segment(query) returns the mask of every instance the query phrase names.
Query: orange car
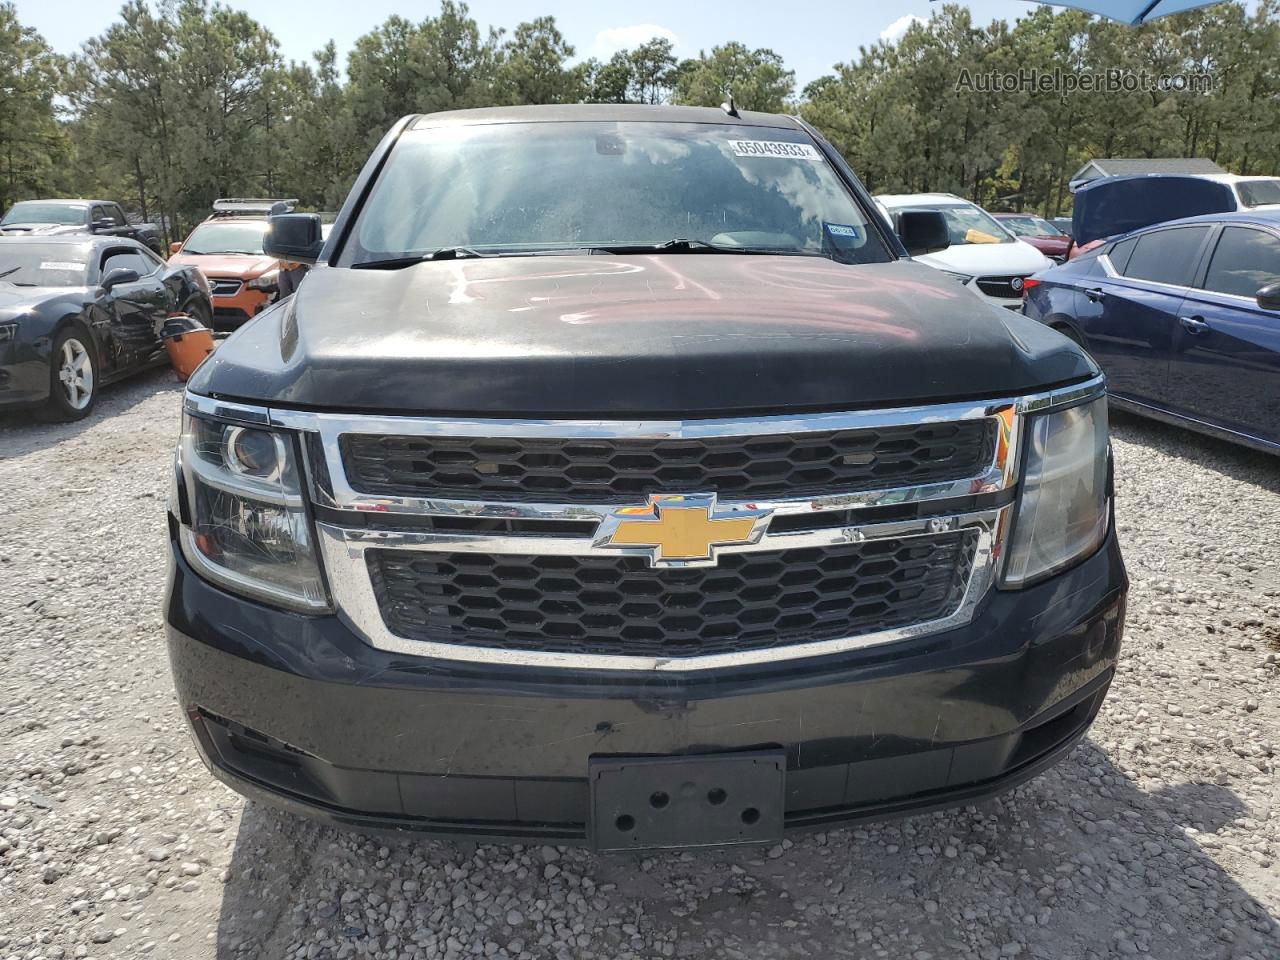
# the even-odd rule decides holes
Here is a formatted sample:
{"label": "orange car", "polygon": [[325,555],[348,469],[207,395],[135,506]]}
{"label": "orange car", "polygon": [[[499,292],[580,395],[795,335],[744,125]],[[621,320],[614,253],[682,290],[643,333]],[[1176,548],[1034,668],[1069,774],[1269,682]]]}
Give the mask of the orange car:
{"label": "orange car", "polygon": [[197,266],[209,281],[212,295],[214,328],[220,330],[235,329],[264,309],[277,295],[280,261],[263,253],[263,238],[267,231],[269,213],[289,210],[296,201],[263,199],[219,199],[214,202],[214,213],[191,232],[183,243],[172,243],[170,262]]}

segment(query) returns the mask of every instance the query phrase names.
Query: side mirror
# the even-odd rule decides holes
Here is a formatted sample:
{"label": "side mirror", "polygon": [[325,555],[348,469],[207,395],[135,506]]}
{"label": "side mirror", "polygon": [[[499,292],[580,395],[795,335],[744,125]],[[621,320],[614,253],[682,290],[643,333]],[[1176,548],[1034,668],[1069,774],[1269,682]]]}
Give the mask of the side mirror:
{"label": "side mirror", "polygon": [[1280,311],[1280,282],[1276,282],[1268,285],[1257,291],[1256,296],[1257,303],[1262,309],[1272,311]]}
{"label": "side mirror", "polygon": [[140,279],[140,275],[136,269],[122,267],[111,269],[102,280],[101,285],[104,290],[109,290],[118,285],[133,283]]}
{"label": "side mirror", "polygon": [[114,220],[107,218],[103,218],[92,221],[91,227],[95,231],[107,230],[115,226]]}
{"label": "side mirror", "polygon": [[899,237],[910,255],[916,256],[943,250],[950,246],[950,235],[945,218],[941,212],[930,210],[909,210],[901,210],[896,217]]}
{"label": "side mirror", "polygon": [[320,219],[318,215],[292,213],[270,216],[269,221],[270,227],[264,239],[263,247],[265,255],[285,261],[315,264],[323,247]]}
{"label": "side mirror", "polygon": [[169,250],[170,254],[177,254],[182,248],[182,243],[178,241],[172,241],[169,246]]}

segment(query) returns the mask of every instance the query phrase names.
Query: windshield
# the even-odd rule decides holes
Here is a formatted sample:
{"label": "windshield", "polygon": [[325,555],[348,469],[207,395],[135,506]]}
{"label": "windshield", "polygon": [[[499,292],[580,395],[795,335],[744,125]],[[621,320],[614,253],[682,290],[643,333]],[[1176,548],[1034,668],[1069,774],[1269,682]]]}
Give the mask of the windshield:
{"label": "windshield", "polygon": [[1280,204],[1280,179],[1266,179],[1268,180],[1242,181],[1237,183],[1237,188],[1242,204],[1247,207],[1255,207],[1274,204]]}
{"label": "windshield", "polygon": [[87,286],[87,263],[84,257],[85,251],[81,246],[66,244],[29,245],[25,243],[20,246],[0,242],[0,284],[12,284],[22,286]]}
{"label": "windshield", "polygon": [[1023,217],[1002,217],[998,222],[1017,237],[1057,237],[1062,235],[1060,231],[1049,222],[1041,218],[1030,216]]}
{"label": "windshield", "polygon": [[267,221],[227,221],[208,221],[195,228],[184,243],[180,252],[188,254],[238,254],[263,255],[263,239],[268,227]]}
{"label": "windshield", "polygon": [[1015,237],[1002,227],[1000,223],[983,210],[973,204],[912,204],[911,209],[931,209],[942,213],[947,224],[952,245],[988,244],[1016,242]]}
{"label": "windshield", "polygon": [[11,207],[0,221],[0,225],[35,224],[81,225],[86,222],[86,207],[75,205],[32,202],[20,202]]}
{"label": "windshield", "polygon": [[343,251],[339,265],[361,264],[461,247],[480,253],[521,253],[654,245],[677,239],[721,247],[828,256],[848,262],[882,262],[892,258],[867,219],[810,138],[802,130],[755,128],[748,134],[738,125],[649,122],[535,122],[438,127],[408,131],[397,143]]}

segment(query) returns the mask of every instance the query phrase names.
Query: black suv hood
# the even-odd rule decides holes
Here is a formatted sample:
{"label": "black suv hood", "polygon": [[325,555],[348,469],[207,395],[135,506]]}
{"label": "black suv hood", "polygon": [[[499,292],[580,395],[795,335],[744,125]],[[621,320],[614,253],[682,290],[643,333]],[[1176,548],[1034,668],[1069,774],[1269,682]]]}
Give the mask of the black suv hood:
{"label": "black suv hood", "polygon": [[1054,331],[986,303],[933,268],[907,261],[850,267],[817,257],[687,254],[654,256],[536,256],[431,262],[397,270],[313,269],[293,299],[261,315],[227,340],[190,380],[194,393],[298,407],[443,415],[613,417],[850,409],[1018,394],[1077,380],[1097,372],[1085,355]]}

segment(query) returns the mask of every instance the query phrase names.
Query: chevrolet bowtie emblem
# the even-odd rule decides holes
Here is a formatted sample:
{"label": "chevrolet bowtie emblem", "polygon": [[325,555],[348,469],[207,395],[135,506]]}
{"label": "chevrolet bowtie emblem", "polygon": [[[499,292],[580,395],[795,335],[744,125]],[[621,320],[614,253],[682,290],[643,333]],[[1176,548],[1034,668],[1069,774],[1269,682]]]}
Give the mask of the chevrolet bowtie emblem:
{"label": "chevrolet bowtie emblem", "polygon": [[598,546],[621,548],[646,548],[651,566],[697,566],[714,565],[717,547],[756,543],[762,537],[773,512],[744,505],[720,509],[713,494],[691,495],[652,495],[645,507],[620,508],[607,518],[596,541]]}

